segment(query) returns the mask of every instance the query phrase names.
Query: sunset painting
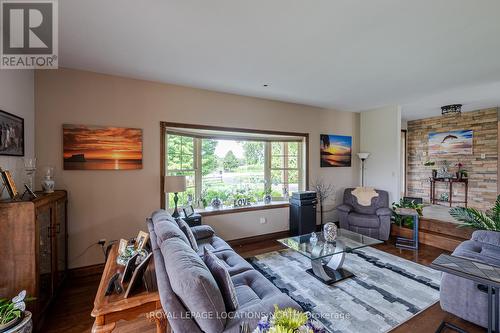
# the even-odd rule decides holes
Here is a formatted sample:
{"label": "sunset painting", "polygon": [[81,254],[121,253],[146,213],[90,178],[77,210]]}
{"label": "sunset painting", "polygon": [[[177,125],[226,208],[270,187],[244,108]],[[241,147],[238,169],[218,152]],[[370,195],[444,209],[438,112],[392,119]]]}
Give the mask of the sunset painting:
{"label": "sunset painting", "polygon": [[351,167],[352,143],[352,136],[327,135],[321,134],[320,139],[321,167]]}
{"label": "sunset painting", "polygon": [[429,133],[428,143],[429,155],[471,155],[473,152],[473,130],[460,130],[458,131],[453,131],[437,133]]}
{"label": "sunset painting", "polygon": [[87,126],[81,125],[63,125],[63,146],[64,170],[125,170],[142,169],[142,129],[110,127]]}

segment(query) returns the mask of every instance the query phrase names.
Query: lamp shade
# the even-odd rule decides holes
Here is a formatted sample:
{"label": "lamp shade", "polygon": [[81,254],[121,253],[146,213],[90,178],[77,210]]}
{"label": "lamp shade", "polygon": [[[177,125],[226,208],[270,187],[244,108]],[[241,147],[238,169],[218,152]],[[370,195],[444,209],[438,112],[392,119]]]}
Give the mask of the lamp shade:
{"label": "lamp shade", "polygon": [[173,193],[184,192],[186,189],[186,177],[184,176],[165,176],[164,181],[164,191],[167,193]]}
{"label": "lamp shade", "polygon": [[360,159],[363,160],[367,159],[370,155],[370,153],[364,153],[362,152],[357,154]]}

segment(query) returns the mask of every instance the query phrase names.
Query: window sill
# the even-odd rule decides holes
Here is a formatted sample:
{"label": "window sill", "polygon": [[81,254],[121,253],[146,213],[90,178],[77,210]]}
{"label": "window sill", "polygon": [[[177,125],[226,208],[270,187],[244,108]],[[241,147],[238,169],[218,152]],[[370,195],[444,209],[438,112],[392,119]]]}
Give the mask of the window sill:
{"label": "window sill", "polygon": [[243,212],[265,210],[270,209],[285,208],[289,207],[289,203],[286,201],[278,201],[267,204],[260,203],[249,206],[239,207],[225,207],[218,209],[214,209],[210,207],[203,209],[196,209],[196,212],[203,216],[211,216],[227,214],[239,213]]}

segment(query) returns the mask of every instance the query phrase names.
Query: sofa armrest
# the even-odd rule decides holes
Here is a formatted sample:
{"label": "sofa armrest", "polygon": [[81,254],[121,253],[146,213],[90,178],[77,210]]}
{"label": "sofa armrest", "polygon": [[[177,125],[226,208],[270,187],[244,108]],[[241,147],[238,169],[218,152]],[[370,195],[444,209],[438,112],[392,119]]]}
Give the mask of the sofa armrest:
{"label": "sofa armrest", "polygon": [[481,230],[477,230],[473,232],[471,240],[472,240],[500,247],[500,232],[495,231]]}
{"label": "sofa armrest", "polygon": [[348,213],[352,211],[353,209],[353,207],[347,204],[343,204],[339,206],[336,209],[341,212]]}
{"label": "sofa armrest", "polygon": [[381,207],[383,208],[378,208],[376,211],[376,215],[379,216],[392,216],[392,210],[386,207]]}
{"label": "sofa armrest", "polygon": [[211,226],[207,225],[200,225],[202,226],[197,226],[191,227],[191,230],[196,240],[200,240],[210,238],[214,236],[215,232]]}

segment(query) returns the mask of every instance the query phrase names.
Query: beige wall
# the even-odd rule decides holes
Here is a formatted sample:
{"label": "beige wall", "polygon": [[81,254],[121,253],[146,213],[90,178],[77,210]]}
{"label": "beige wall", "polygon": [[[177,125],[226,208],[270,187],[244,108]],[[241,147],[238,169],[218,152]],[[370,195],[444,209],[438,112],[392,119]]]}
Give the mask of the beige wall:
{"label": "beige wall", "polygon": [[[102,255],[97,246],[90,246],[101,238],[110,240],[135,236],[140,229],[146,230],[145,217],[160,206],[160,121],[165,121],[246,128],[303,132],[310,132],[310,182],[320,176],[340,189],[358,183],[358,160],[353,158],[353,168],[319,168],[319,133],[353,135],[353,149],[355,154],[358,150],[359,115],[355,113],[346,113],[293,104],[170,85],[65,69],[47,71],[37,71],[35,76],[36,96],[36,152],[40,166],[51,165],[56,168],[56,187],[67,189],[69,193],[69,247],[70,267],[84,266],[102,262]],[[132,171],[62,171],[62,127],[64,123],[95,125],[106,125],[142,128],[144,135],[143,169]],[[235,239],[288,229],[288,214],[286,210],[277,209],[253,213],[235,214],[206,218],[204,222],[211,225],[226,239]],[[262,225],[259,221],[259,217],[266,217],[267,223]],[[333,206],[336,201],[331,201],[328,205]]]}
{"label": "beige wall", "polygon": [[[2,70],[0,76],[0,110],[16,115],[24,119],[25,141],[25,157],[34,157],[34,140],[35,136],[34,129],[35,110],[34,105],[34,71],[30,70]],[[23,183],[25,182],[24,161],[22,157],[0,156],[0,167],[7,170],[11,171],[15,182],[20,193],[24,192]],[[2,198],[8,198],[7,191],[4,191]]]}

